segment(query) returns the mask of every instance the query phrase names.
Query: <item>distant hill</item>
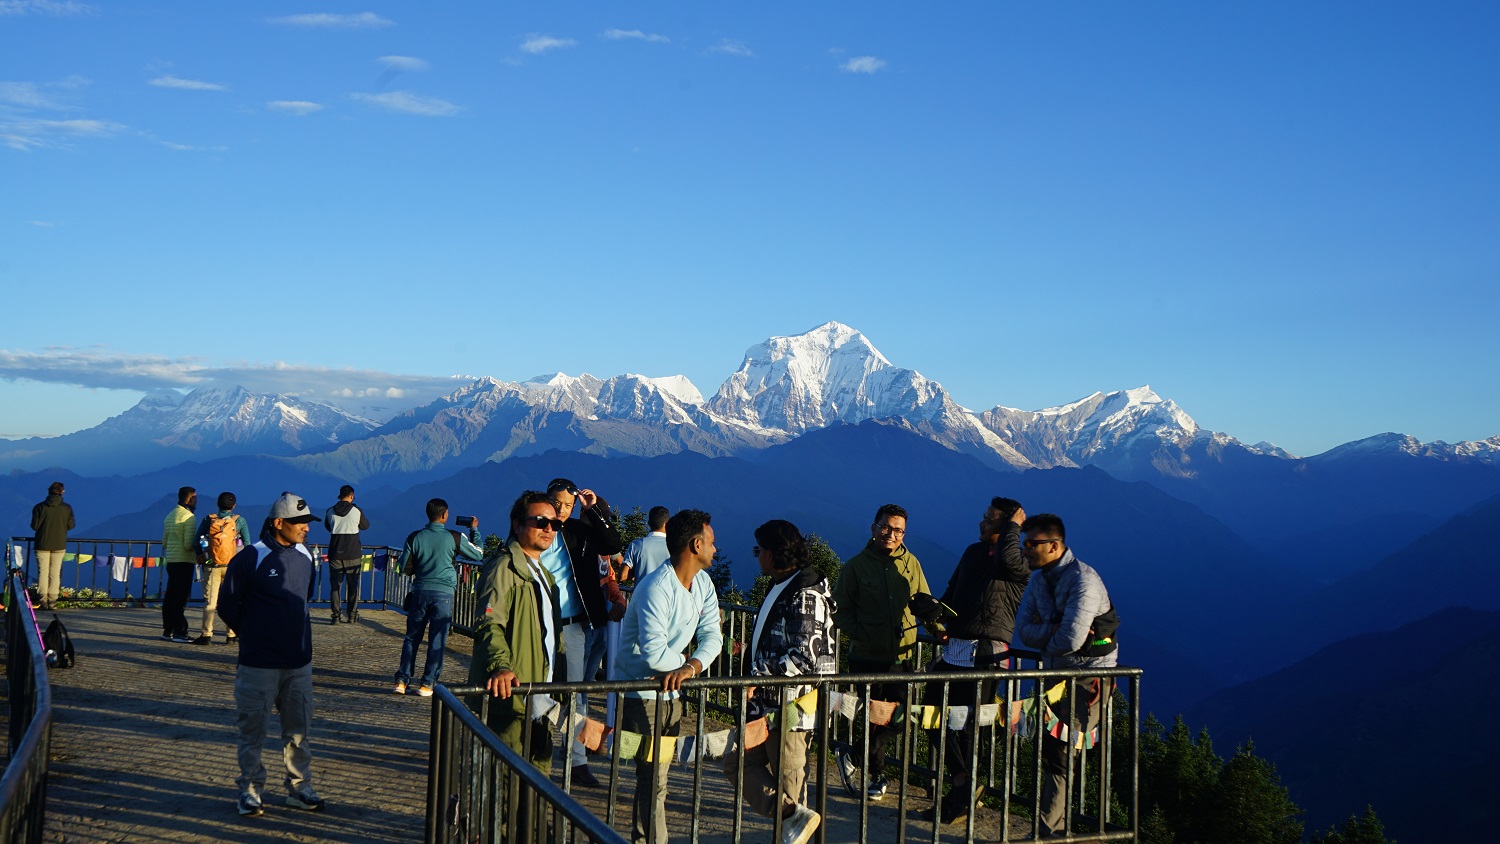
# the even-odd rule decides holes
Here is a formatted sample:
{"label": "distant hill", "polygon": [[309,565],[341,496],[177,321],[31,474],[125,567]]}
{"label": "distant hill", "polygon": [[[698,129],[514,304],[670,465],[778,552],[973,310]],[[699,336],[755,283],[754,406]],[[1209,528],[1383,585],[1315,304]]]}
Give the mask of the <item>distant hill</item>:
{"label": "distant hill", "polygon": [[1490,690],[1500,685],[1500,612],[1450,607],[1389,632],[1361,635],[1333,644],[1292,666],[1255,681],[1219,691],[1185,713],[1190,727],[1207,725],[1221,757],[1251,738],[1258,754],[1274,762],[1293,800],[1306,810],[1306,828],[1322,830],[1373,804],[1391,837],[1401,841],[1489,841],[1499,817],[1489,777],[1500,742],[1491,728]]}

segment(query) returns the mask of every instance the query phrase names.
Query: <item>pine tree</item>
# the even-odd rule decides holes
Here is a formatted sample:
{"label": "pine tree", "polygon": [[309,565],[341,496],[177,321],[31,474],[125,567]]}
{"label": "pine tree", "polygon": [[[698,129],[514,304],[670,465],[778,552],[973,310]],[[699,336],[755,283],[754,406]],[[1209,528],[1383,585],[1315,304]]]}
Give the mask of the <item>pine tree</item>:
{"label": "pine tree", "polygon": [[1202,840],[1245,842],[1249,844],[1296,844],[1302,839],[1303,825],[1298,818],[1302,811],[1289,799],[1287,789],[1282,785],[1272,763],[1255,755],[1253,742],[1246,742],[1222,768],[1206,821],[1209,832]]}
{"label": "pine tree", "polygon": [[1160,723],[1149,717],[1143,729],[1140,763],[1142,791],[1138,805],[1158,807],[1177,840],[1205,842],[1215,840],[1208,832],[1211,801],[1223,761],[1213,753],[1212,742],[1206,730],[1201,731],[1196,742],[1179,714],[1170,730],[1163,737]]}
{"label": "pine tree", "polygon": [[641,511],[640,506],[635,506],[630,513],[622,514],[617,508],[614,513],[616,523],[619,527],[623,545],[627,546],[636,539],[646,536],[649,531],[646,514]]}
{"label": "pine tree", "polygon": [[1372,807],[1367,805],[1364,815],[1357,817],[1352,815],[1341,828],[1332,828],[1322,835],[1314,834],[1311,839],[1311,844],[1396,844],[1396,842],[1386,838],[1383,825]]}

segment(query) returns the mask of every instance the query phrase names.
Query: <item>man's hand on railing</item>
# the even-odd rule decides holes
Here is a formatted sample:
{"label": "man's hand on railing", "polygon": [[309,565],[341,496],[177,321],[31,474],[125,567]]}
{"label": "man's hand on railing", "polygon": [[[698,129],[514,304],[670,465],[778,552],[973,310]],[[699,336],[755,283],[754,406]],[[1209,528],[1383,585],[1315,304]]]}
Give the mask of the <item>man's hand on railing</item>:
{"label": "man's hand on railing", "polygon": [[513,671],[506,669],[493,672],[487,681],[486,686],[492,696],[504,699],[508,699],[519,684],[519,679]]}
{"label": "man's hand on railing", "polygon": [[701,672],[701,666],[697,659],[693,658],[680,668],[662,675],[662,682],[664,691],[676,691],[680,689],[682,681],[696,677]]}

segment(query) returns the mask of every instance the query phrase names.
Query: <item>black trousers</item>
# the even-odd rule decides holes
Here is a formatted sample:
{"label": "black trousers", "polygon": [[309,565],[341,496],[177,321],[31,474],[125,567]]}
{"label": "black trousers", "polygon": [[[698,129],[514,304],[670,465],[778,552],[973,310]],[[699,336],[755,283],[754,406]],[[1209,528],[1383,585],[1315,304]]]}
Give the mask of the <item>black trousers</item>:
{"label": "black trousers", "polygon": [[330,602],[333,613],[337,614],[340,601],[340,590],[343,589],[343,601],[346,615],[351,615],[357,610],[362,564],[361,560],[330,560],[328,568],[330,579]]}
{"label": "black trousers", "polygon": [[[946,730],[945,764],[953,772],[954,783],[969,783],[973,777],[970,767],[973,744],[977,737],[978,705],[994,702],[997,683],[993,680],[954,682],[949,683],[947,706],[952,707],[970,707],[969,719],[962,730]],[[936,707],[942,704],[942,683],[935,682],[927,685],[922,703]],[[975,658],[975,669],[992,668],[1009,662],[1002,656],[980,655]],[[952,666],[940,660],[930,667],[931,673],[938,675],[944,672],[972,670],[967,668]],[[930,731],[930,737],[936,738],[936,731]],[[976,684],[979,689],[976,699]]]}
{"label": "black trousers", "polygon": [[166,563],[167,583],[163,597],[162,610],[164,635],[186,638],[188,633],[188,624],[185,611],[192,587],[195,563],[185,562],[181,563]]}

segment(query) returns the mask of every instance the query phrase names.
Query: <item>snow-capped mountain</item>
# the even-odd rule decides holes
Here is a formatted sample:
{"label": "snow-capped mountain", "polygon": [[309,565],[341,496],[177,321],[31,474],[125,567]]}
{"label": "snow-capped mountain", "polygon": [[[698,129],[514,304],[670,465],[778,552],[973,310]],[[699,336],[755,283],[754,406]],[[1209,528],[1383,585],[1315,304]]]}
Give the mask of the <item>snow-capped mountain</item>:
{"label": "snow-capped mountain", "polygon": [[92,428],[55,438],[33,438],[11,442],[0,455],[0,464],[10,469],[67,465],[84,466],[96,473],[142,471],[188,461],[240,455],[287,456],[327,450],[349,440],[367,436],[378,424],[327,405],[284,395],[257,395],[238,387],[230,389],[199,388],[184,396],[170,390],[147,394],[132,408]]}
{"label": "snow-capped mountain", "polygon": [[1500,435],[1477,441],[1468,441],[1452,444],[1441,441],[1425,443],[1411,436],[1397,433],[1385,433],[1343,444],[1313,458],[1321,462],[1385,456],[1404,456],[1426,458],[1447,462],[1466,462],[1500,466]]}

